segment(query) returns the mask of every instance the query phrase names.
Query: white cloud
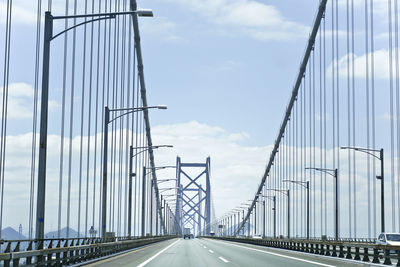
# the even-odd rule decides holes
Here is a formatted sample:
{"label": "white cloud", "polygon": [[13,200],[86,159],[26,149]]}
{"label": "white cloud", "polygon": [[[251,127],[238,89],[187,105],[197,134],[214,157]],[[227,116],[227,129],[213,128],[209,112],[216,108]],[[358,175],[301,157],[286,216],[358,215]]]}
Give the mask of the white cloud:
{"label": "white cloud", "polygon": [[[240,143],[243,139],[249,138],[247,133],[232,133],[221,128],[194,121],[185,123],[156,126],[152,128],[153,145],[166,144],[173,144],[174,148],[155,149],[156,166],[175,165],[176,155],[180,155],[182,162],[205,162],[207,157],[211,156],[211,181],[213,201],[217,217],[248,200],[253,198],[265,169],[265,165],[268,160],[272,146],[247,146]],[[5,203],[5,225],[17,227],[20,222],[26,228],[28,210],[30,171],[31,133],[8,137],[7,144]],[[50,135],[48,141],[49,152],[48,154],[47,213],[57,214],[60,136]],[[341,204],[340,208],[342,219],[341,230],[344,236],[348,233],[346,223],[348,196],[348,151],[340,150],[340,180]],[[72,217],[71,225],[76,228],[76,222],[78,191],[80,137],[73,137],[72,153]],[[361,154],[356,157],[357,175],[357,199],[364,204],[358,207],[358,214],[366,214],[367,193],[367,158]],[[312,185],[316,190],[312,197],[316,199],[316,211],[320,210],[320,187],[321,175],[317,172],[314,177],[308,170],[305,177],[312,178]],[[328,220],[331,224],[332,193],[333,179],[327,175]],[[169,179],[175,177],[175,170],[171,169],[157,171],[158,179]],[[57,225],[55,216],[48,216],[47,227],[54,229]],[[67,164],[64,164],[64,202],[66,198],[67,178]],[[88,138],[84,136],[83,145],[83,157],[85,162],[87,153],[86,149]],[[365,221],[358,223],[360,237],[365,231]],[[332,162],[333,151],[329,148],[326,152],[328,163]],[[316,158],[318,163],[323,151],[316,147]],[[99,188],[100,164],[97,164],[97,191]],[[163,188],[174,186],[174,182],[165,182],[159,186]],[[91,136],[91,158],[93,161],[94,136]],[[386,165],[385,175],[390,178],[390,166]],[[93,181],[93,170],[90,170],[90,189]],[[300,172],[306,172],[299,167],[299,174],[288,178],[301,177]],[[299,191],[301,187],[292,186],[292,190]],[[68,147],[69,139],[65,138],[65,147]],[[304,166],[312,166],[310,162],[304,162]],[[97,141],[100,148],[100,132]],[[62,217],[65,226],[65,210]],[[64,161],[68,158],[66,148]],[[85,178],[82,185],[86,189]],[[377,179],[372,179],[373,183],[378,183]],[[319,213],[317,212],[317,223],[319,220]],[[85,169],[82,177],[86,177]],[[101,160],[98,154],[98,163]],[[119,132],[114,133],[119,137]],[[300,209],[302,204],[297,204]],[[124,164],[121,170],[125,170]],[[99,197],[99,191],[95,194]],[[91,192],[88,200],[91,200]],[[294,162],[293,159],[287,162]]]}
{"label": "white cloud", "polygon": [[[167,165],[175,165],[176,155],[180,156],[183,162],[205,162],[207,157],[211,156],[211,180],[214,202],[218,215],[238,205],[252,196],[264,170],[266,160],[269,155],[270,147],[245,146],[238,143],[249,136],[245,133],[230,133],[221,128],[193,121],[186,123],[167,125],[160,125],[152,128],[153,144],[173,144],[174,148],[155,149],[155,161],[158,166]],[[13,203],[13,209],[6,205],[5,216],[5,224],[17,227],[20,222],[26,228],[30,178],[31,133],[14,136],[8,136],[7,145],[5,203]],[[48,202],[47,213],[57,214],[60,141],[60,137],[56,135],[49,135],[48,142],[47,198]],[[76,214],[79,167],[80,137],[76,136],[72,141],[72,187],[73,191],[72,214],[72,225],[76,225]],[[68,152],[69,138],[64,138],[64,202],[66,198],[68,159]],[[157,174],[159,179],[175,178],[175,169],[160,170]],[[84,136],[83,145],[83,166],[86,166],[85,162],[87,153],[86,149],[88,138]],[[47,227],[54,228],[57,224],[55,216],[49,216]],[[94,136],[91,136],[91,160],[93,160],[94,142]],[[93,164],[90,164],[90,184],[93,180]],[[17,209],[22,211],[26,218],[15,213]],[[169,187],[170,183],[161,183],[160,187]],[[99,148],[101,140],[99,132],[97,140]],[[97,177],[99,176],[100,164],[98,163]],[[64,222],[66,213],[64,210],[62,217]],[[83,177],[86,177],[86,168],[84,168]],[[125,172],[125,164],[121,168]],[[97,158],[100,162],[100,152]],[[81,186],[86,187],[85,181]]]}
{"label": "white cloud", "polygon": [[148,36],[147,35],[156,37],[168,42],[180,42],[184,41],[184,38],[180,36],[177,32],[178,28],[177,24],[171,21],[167,18],[161,17],[156,17],[150,20],[141,20],[140,25],[141,31],[144,36]]}
{"label": "white cloud", "polygon": [[[16,0],[18,1],[13,1],[12,10],[12,23],[15,23],[29,25],[35,25],[37,16],[36,14],[37,6],[37,1]],[[6,13],[7,9],[7,5],[5,1],[1,1],[3,2],[0,2],[0,10],[1,18],[0,23],[5,23]]]}
{"label": "white cloud", "polygon": [[[8,118],[17,119],[28,119],[32,118],[33,106],[34,90],[32,86],[26,83],[13,83],[9,85],[8,92]],[[49,100],[49,109],[50,111],[54,110],[58,108],[58,103],[52,100]],[[0,90],[0,94],[3,95],[3,89],[1,86]]]}
{"label": "white cloud", "polygon": [[[33,102],[32,103],[34,91],[32,87],[28,84],[24,83],[14,83],[9,85],[8,92],[8,117],[16,119],[28,118],[32,118]],[[3,93],[3,88],[0,88],[1,95]]]}
{"label": "white cloud", "polygon": [[[367,73],[366,68],[366,63],[368,58],[370,69],[369,73],[371,76],[371,61],[372,55],[374,58],[374,64],[375,78],[382,79],[388,79],[390,74],[389,69],[389,51],[385,49],[380,49],[382,50],[377,50],[372,53],[360,55],[361,56],[354,55],[354,77],[359,78],[365,78]],[[348,54],[339,59],[339,72],[340,76],[344,78],[348,76],[348,57],[350,61],[350,76],[353,76],[351,72],[351,66],[352,54]],[[331,63],[327,69],[327,74],[330,78],[332,75],[332,67],[336,68],[337,64],[335,60],[335,62]]]}
{"label": "white cloud", "polygon": [[309,34],[309,27],[303,25],[284,18],[276,7],[255,1],[249,0],[200,0],[168,0],[189,8],[195,12],[206,18],[212,23],[220,26],[226,30],[235,29],[256,39],[266,41],[273,41],[292,40],[302,38]]}

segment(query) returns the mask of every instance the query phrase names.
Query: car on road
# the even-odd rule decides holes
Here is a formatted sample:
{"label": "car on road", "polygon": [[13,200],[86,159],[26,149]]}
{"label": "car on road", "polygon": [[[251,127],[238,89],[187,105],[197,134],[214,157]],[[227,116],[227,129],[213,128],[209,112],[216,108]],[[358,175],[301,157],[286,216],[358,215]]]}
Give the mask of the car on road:
{"label": "car on road", "polygon": [[262,236],[257,234],[258,235],[253,235],[252,238],[255,239],[262,239]]}
{"label": "car on road", "polygon": [[[400,248],[400,233],[381,233],[376,241],[376,244],[382,245],[395,246],[399,246],[399,250]],[[390,254],[396,254],[399,252],[396,250],[390,250]]]}
{"label": "car on road", "polygon": [[400,246],[400,233],[381,233],[378,237],[376,243],[380,245],[381,245]]}

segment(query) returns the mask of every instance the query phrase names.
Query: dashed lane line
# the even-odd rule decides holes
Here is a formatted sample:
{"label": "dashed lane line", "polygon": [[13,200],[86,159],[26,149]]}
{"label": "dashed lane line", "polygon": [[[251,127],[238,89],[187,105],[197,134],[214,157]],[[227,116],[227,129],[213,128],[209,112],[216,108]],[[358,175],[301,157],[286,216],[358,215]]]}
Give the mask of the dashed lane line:
{"label": "dashed lane line", "polygon": [[209,252],[213,254],[215,252],[213,250],[209,250]]}
{"label": "dashed lane line", "polygon": [[222,257],[219,257],[220,260],[226,263],[230,262],[229,261]]}
{"label": "dashed lane line", "polygon": [[284,255],[267,251],[253,248],[248,247],[234,244],[223,242],[222,243],[229,245],[234,246],[245,249],[259,252],[271,255],[280,257],[294,260],[308,263],[321,266],[328,267],[335,267],[337,266],[331,265],[330,265],[313,261],[302,259],[296,257]]}

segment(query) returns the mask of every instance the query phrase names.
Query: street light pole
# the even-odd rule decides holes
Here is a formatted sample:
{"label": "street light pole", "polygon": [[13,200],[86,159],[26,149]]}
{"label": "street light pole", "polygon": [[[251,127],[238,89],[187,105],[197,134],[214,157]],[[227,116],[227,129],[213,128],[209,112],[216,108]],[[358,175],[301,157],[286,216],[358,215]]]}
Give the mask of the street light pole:
{"label": "street light pole", "polygon": [[[266,189],[266,191],[270,191],[279,192],[283,194],[287,195],[287,234],[289,239],[290,237],[290,190],[274,189]],[[270,197],[268,196],[262,196],[265,197]]]}
{"label": "street light pole", "polygon": [[265,238],[265,228],[266,220],[265,205],[265,200],[263,200],[263,238]]}
{"label": "street light pole", "polygon": [[338,209],[339,205],[338,198],[338,169],[335,169],[334,175],[335,177],[335,239],[338,240],[339,238],[339,214]]}
{"label": "street light pole", "polygon": [[307,226],[306,233],[307,237],[305,238],[309,239],[310,237],[310,183],[309,181],[303,182],[304,181],[287,180],[283,180],[283,182],[288,182],[300,185],[307,189],[307,194],[306,196],[307,200],[307,209],[306,228]]}
{"label": "street light pole", "polygon": [[[135,112],[142,111],[148,109],[166,109],[166,106],[160,106],[138,107],[131,108],[113,109],[109,109],[107,105],[104,110],[104,126],[103,149],[103,180],[102,203],[102,231],[101,233],[103,238],[105,237],[106,233],[107,204],[107,188],[108,180],[107,176],[108,146],[108,127],[109,123],[125,115]],[[130,169],[132,169],[132,165],[133,164],[131,159],[140,153],[144,152],[151,148],[168,147],[172,147],[169,145],[158,145],[160,146],[144,147],[140,147],[145,149],[135,154],[130,152]],[[120,115],[110,120],[110,112],[115,112],[118,111],[125,111],[126,113]],[[131,190],[132,185],[130,178],[129,186]],[[131,220],[131,216],[129,216],[128,220]],[[132,205],[131,201],[128,205]],[[129,175],[132,175],[132,170]],[[131,145],[130,148],[134,149]]]}
{"label": "street light pole", "polygon": [[254,235],[258,234],[257,233],[257,201],[254,207]]}
{"label": "street light pole", "polygon": [[274,222],[274,238],[276,238],[276,196],[273,196],[273,216],[274,220],[273,218]]}
{"label": "street light pole", "polygon": [[[39,149],[38,178],[37,193],[36,232],[36,239],[40,240],[44,238],[45,208],[46,178],[47,154],[48,117],[49,75],[50,77],[50,55],[51,41],[66,32],[79,26],[101,20],[109,19],[113,19],[118,15],[131,15],[136,13],[140,16],[145,16],[152,17],[153,15],[152,11],[148,10],[135,10],[137,11],[123,12],[118,12],[98,14],[91,14],[67,16],[53,16],[49,11],[45,12],[45,19],[43,53],[42,85],[41,98],[41,103]],[[96,17],[96,18],[79,23],[53,36],[53,21],[59,19],[84,18],[88,17]],[[105,233],[105,222],[102,217],[102,232],[103,238]],[[38,249],[43,248],[43,242],[38,242]]]}
{"label": "street light pole", "polygon": [[130,146],[129,155],[129,182],[128,209],[128,236],[131,237],[131,233],[132,217],[132,182],[133,176],[134,178],[136,174],[133,173],[133,163],[132,165],[133,157],[133,146]]}
{"label": "street light pole", "polygon": [[144,237],[145,235],[145,215],[146,195],[146,191],[145,193],[146,187],[146,168],[147,167],[143,166],[143,170],[142,185],[142,209],[141,226],[141,236]]}
{"label": "street light pole", "polygon": [[104,127],[103,148],[103,178],[102,185],[103,183],[102,190],[102,223],[101,236],[105,239],[106,233],[107,203],[107,171],[108,149],[108,131],[109,113],[109,108],[105,106],[104,121]]}
{"label": "street light pole", "polygon": [[290,190],[287,190],[287,216],[288,220],[287,225],[287,233],[289,239],[290,237]]}
{"label": "street light pole", "polygon": [[335,213],[335,240],[338,240],[339,230],[339,222],[338,209],[339,205],[338,198],[338,169],[328,169],[320,168],[308,167],[304,169],[310,170],[314,170],[322,172],[332,176],[335,180],[335,207],[334,205]]}
{"label": "street light pole", "polygon": [[310,183],[309,181],[306,182],[307,196],[307,239],[309,239],[310,235],[310,185],[309,187]]}
{"label": "street light pole", "polygon": [[378,177],[376,178],[381,180],[381,231],[384,232],[385,232],[385,218],[384,199],[384,150],[382,149],[380,149],[381,170],[381,176],[376,176]]}
{"label": "street light pole", "polygon": [[[382,148],[379,150],[365,148],[353,147],[341,147],[341,149],[348,149],[357,151],[365,153],[372,156],[377,159],[380,160],[381,164],[381,176],[377,175],[376,178],[381,181],[381,232],[384,233],[385,231],[385,207],[384,198],[385,200],[384,193],[384,149]],[[376,155],[376,153],[379,153],[379,156]]]}

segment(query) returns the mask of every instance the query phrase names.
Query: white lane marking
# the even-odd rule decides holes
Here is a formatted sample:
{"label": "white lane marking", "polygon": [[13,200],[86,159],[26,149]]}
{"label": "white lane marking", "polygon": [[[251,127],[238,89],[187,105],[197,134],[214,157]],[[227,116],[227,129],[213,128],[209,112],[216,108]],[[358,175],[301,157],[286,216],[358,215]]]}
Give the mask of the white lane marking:
{"label": "white lane marking", "polygon": [[259,252],[272,255],[290,259],[308,263],[321,266],[330,267],[335,267],[337,266],[320,263],[314,261],[306,260],[290,256],[288,256],[276,253],[266,251],[248,247],[224,242],[222,242],[229,245],[238,247],[242,248]]}
{"label": "white lane marking", "polygon": [[214,251],[210,250],[209,251],[210,253],[214,253]]}
{"label": "white lane marking", "polygon": [[208,247],[204,246],[202,247],[205,249]]}
{"label": "white lane marking", "polygon": [[178,238],[178,240],[168,246],[150,258],[148,259],[144,262],[136,266],[138,267],[142,267],[144,266],[153,260],[165,251],[174,245],[181,240],[179,240]]}
{"label": "white lane marking", "polygon": [[226,263],[230,262],[229,261],[222,257],[219,257],[220,260]]}

